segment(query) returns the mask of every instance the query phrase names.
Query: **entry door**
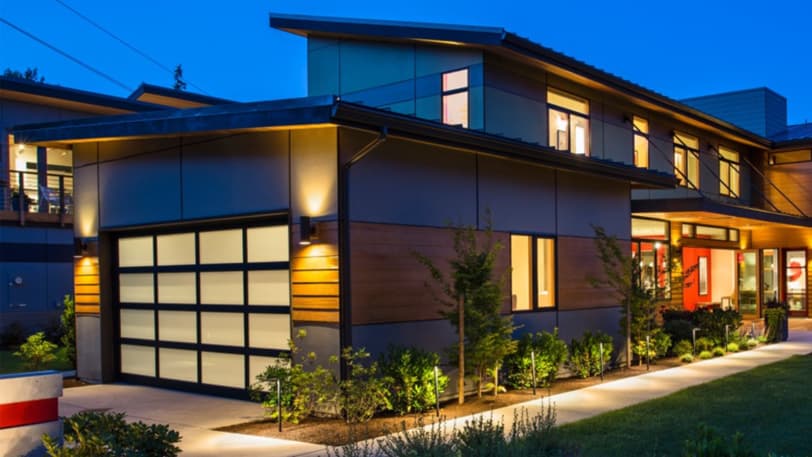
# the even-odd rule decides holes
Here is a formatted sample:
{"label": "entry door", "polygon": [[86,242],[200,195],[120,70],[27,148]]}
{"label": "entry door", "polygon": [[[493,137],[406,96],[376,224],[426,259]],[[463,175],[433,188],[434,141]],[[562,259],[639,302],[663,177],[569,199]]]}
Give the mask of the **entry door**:
{"label": "entry door", "polygon": [[798,316],[805,316],[807,308],[807,268],[806,249],[787,249],[784,256],[785,276],[785,299],[789,307],[791,315]]}
{"label": "entry door", "polygon": [[139,383],[179,387],[189,390],[238,395],[254,382],[255,376],[281,354],[287,352],[287,342],[290,337],[290,293],[288,225],[265,225],[133,234],[119,237],[117,241],[117,266],[115,270],[117,285],[118,372],[121,379]]}

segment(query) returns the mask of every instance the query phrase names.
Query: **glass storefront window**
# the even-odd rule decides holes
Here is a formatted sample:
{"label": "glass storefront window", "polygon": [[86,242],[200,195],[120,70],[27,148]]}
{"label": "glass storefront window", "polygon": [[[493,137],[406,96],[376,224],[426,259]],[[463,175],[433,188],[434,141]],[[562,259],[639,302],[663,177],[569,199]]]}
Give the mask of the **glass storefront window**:
{"label": "glass storefront window", "polygon": [[763,249],[762,254],[762,303],[772,300],[779,300],[779,280],[778,275],[779,271],[777,263],[778,263],[778,254],[777,249]]}
{"label": "glass storefront window", "polygon": [[791,311],[801,311],[805,310],[807,281],[806,264],[806,250],[788,250],[786,253],[786,299]]}
{"label": "glass storefront window", "polygon": [[737,254],[738,275],[739,285],[738,284],[739,304],[739,311],[743,314],[756,314],[757,310],[757,277],[756,262],[757,260],[755,251],[744,251]]}

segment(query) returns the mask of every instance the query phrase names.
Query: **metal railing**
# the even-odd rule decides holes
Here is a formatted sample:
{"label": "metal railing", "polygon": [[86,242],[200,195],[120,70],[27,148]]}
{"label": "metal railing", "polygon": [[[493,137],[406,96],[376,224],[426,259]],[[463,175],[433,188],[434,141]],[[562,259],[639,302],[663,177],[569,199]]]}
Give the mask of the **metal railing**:
{"label": "metal railing", "polygon": [[10,171],[8,182],[0,182],[0,211],[10,211],[18,213],[22,222],[27,213],[38,213],[60,215],[71,215],[74,211],[73,188],[73,177],[66,175],[48,174],[44,175],[44,179],[40,179],[40,174],[36,172]]}

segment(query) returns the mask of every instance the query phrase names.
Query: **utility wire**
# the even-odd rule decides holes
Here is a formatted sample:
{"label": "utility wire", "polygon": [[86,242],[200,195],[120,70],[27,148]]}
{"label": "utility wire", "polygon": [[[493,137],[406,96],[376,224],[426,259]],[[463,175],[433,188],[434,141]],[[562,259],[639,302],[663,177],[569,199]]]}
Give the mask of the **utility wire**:
{"label": "utility wire", "polygon": [[[124,40],[115,34],[99,24],[61,0],[54,0],[58,3],[99,30],[103,32],[123,45],[165,71],[174,76],[174,70],[171,69],[139,49]],[[187,80],[187,83],[202,93],[207,94],[207,92],[198,86]]]}
{"label": "utility wire", "polygon": [[132,89],[123,83],[73,56],[27,31],[26,31],[2,17],[0,17],[0,21],[10,27],[37,42],[79,65],[88,70],[120,87],[129,92],[132,92]]}

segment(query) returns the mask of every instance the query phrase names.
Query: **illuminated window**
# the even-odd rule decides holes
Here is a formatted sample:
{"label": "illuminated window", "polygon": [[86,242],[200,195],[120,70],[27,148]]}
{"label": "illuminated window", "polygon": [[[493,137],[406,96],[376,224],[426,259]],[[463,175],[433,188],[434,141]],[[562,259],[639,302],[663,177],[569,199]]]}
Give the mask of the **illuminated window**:
{"label": "illuminated window", "polygon": [[549,145],[557,150],[568,151],[576,154],[589,155],[589,142],[588,138],[589,132],[589,101],[552,89],[548,89],[547,96],[549,123]]}
{"label": "illuminated window", "polygon": [[670,271],[669,267],[670,257],[669,247],[670,243],[670,224],[666,221],[641,218],[632,218],[632,257],[635,261],[635,278],[643,289],[659,299],[665,299],[670,297]]}
{"label": "illuminated window", "polygon": [[675,132],[674,137],[674,162],[675,174],[681,186],[687,187],[693,189],[699,189],[699,143],[697,138],[683,133]]}
{"label": "illuminated window", "polygon": [[719,148],[719,164],[720,194],[732,197],[738,197],[740,193],[740,170],[739,153],[721,146]]}
{"label": "illuminated window", "polygon": [[442,119],[443,123],[451,125],[457,125],[468,128],[468,87],[469,83],[468,76],[468,68],[451,72],[442,74]]}
{"label": "illuminated window", "polygon": [[649,142],[648,138],[649,128],[647,120],[636,116],[633,119],[634,141],[634,165],[641,168],[648,168],[649,164]]}
{"label": "illuminated window", "polygon": [[512,307],[513,311],[527,311],[539,308],[550,308],[555,306],[555,239],[520,235],[511,235],[511,273]]}

